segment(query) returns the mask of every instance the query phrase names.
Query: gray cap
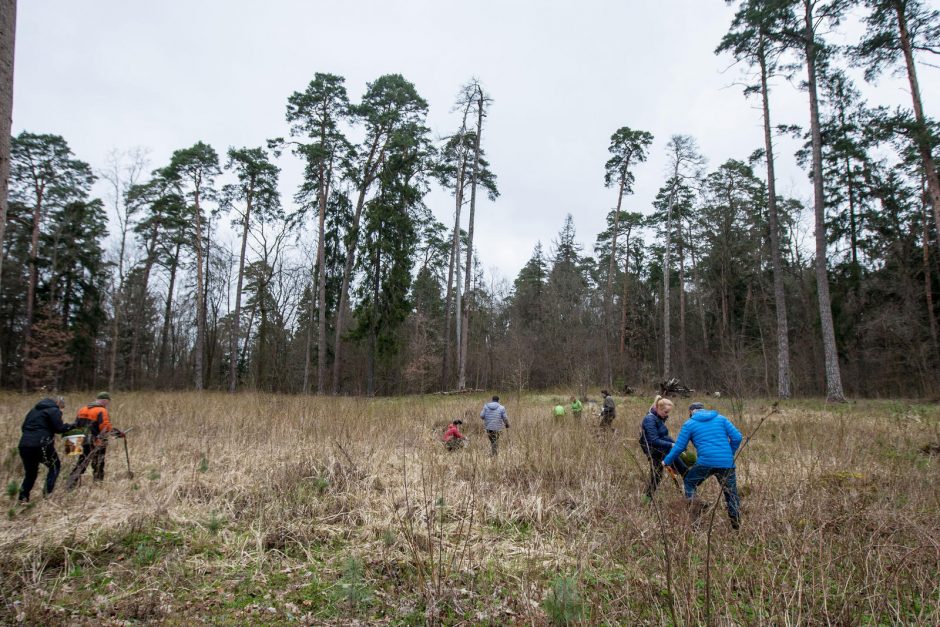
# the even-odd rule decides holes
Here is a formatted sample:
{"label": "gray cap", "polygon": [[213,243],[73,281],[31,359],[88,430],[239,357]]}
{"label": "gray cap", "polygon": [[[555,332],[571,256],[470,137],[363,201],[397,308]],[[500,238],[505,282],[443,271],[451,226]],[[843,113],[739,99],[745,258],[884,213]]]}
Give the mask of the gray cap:
{"label": "gray cap", "polygon": [[705,407],[704,403],[698,402],[694,402],[689,406],[689,410],[690,412],[694,412],[700,410],[705,409]]}

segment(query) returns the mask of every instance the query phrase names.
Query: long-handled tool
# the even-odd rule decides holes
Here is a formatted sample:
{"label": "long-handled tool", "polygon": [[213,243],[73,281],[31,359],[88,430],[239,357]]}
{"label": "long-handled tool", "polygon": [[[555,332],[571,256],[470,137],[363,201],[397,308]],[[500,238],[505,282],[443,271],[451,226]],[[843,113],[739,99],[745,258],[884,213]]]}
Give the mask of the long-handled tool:
{"label": "long-handled tool", "polygon": [[122,439],[124,443],[124,447],[125,455],[127,466],[128,478],[133,479],[134,475],[130,465],[128,447],[126,434],[132,429],[130,428],[122,432],[123,436]]}

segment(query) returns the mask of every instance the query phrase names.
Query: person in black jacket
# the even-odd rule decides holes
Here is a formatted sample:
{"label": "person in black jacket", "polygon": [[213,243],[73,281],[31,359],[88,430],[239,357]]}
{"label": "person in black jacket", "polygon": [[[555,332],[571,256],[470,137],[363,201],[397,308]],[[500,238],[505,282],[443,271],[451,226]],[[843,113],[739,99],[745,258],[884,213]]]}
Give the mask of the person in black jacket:
{"label": "person in black jacket", "polygon": [[37,478],[40,462],[48,467],[44,491],[46,495],[53,491],[61,466],[54,444],[54,435],[66,432],[73,428],[72,424],[63,423],[62,410],[66,406],[62,396],[55,399],[47,398],[40,401],[27,415],[22,426],[22,434],[19,444],[19,453],[23,463],[25,474],[19,495],[19,501],[24,503],[29,501],[30,493]]}
{"label": "person in black jacket", "polygon": [[[641,432],[639,442],[650,463],[650,475],[644,498],[645,503],[651,500],[661,480],[664,469],[662,462],[665,457],[671,450],[674,443],[665,424],[673,407],[672,401],[667,398],[657,396],[652,406],[642,422]],[[684,477],[688,470],[688,466],[678,457],[670,467]]]}

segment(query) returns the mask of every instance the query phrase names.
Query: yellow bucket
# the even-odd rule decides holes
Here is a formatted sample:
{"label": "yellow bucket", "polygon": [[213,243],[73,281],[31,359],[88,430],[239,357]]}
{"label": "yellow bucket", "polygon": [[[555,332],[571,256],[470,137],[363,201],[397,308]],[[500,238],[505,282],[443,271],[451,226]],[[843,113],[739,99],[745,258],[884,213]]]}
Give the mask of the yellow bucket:
{"label": "yellow bucket", "polygon": [[69,456],[77,456],[81,454],[83,450],[83,446],[86,436],[82,434],[65,436],[65,454]]}

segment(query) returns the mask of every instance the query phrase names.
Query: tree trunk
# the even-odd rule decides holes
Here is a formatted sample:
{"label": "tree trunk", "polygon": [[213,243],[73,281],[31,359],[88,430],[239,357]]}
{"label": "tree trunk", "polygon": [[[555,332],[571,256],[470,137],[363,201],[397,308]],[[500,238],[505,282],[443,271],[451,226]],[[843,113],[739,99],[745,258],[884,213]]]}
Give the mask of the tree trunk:
{"label": "tree trunk", "polygon": [[622,361],[625,351],[626,345],[629,286],[629,268],[630,246],[630,241],[632,229],[632,224],[628,229],[625,238],[625,256],[624,275],[622,299],[620,333],[619,351]]}
{"label": "tree trunk", "polygon": [[245,261],[253,197],[254,176],[250,178],[246,202],[246,207],[243,217],[243,229],[241,241],[236,288],[234,313],[232,325],[232,332],[230,346],[229,371],[229,392],[233,394],[236,390],[238,377],[237,368],[237,349],[239,340],[240,326],[241,304]]}
{"label": "tree trunk", "polygon": [[302,394],[307,395],[310,393],[310,375],[313,345],[313,319],[317,303],[315,293],[317,286],[317,275],[318,269],[315,261],[311,272],[310,295],[310,301],[308,309],[308,319],[305,351],[304,370],[302,386]]}
{"label": "tree trunk", "polygon": [[172,306],[174,294],[176,278],[179,262],[181,243],[176,242],[174,254],[171,264],[169,282],[165,304],[164,319],[163,327],[161,331],[159,355],[158,360],[158,373],[160,380],[164,377],[166,370],[168,355],[167,354],[171,327],[172,313]]}
{"label": "tree trunk", "polygon": [[922,235],[922,264],[924,276],[924,284],[927,314],[934,352],[935,357],[940,356],[940,337],[938,337],[938,328],[935,311],[932,289],[932,274],[930,266],[929,251],[928,221],[926,207],[924,207],[924,223]]}
{"label": "tree trunk", "polygon": [[666,237],[663,270],[663,340],[664,344],[663,367],[663,379],[668,381],[671,371],[671,348],[670,309],[670,261],[672,230],[672,219],[674,204],[675,188],[671,191],[667,212]]}
{"label": "tree trunk", "polygon": [[204,278],[202,236],[202,228],[199,181],[196,180],[194,202],[195,206],[194,229],[194,247],[196,259],[196,287],[195,291],[196,299],[195,303],[196,315],[196,336],[194,350],[194,383],[196,391],[200,391],[204,388],[203,367],[205,332],[204,303]]}
{"label": "tree trunk", "polygon": [[130,388],[134,390],[136,386],[137,364],[137,356],[139,348],[139,338],[143,322],[140,316],[144,311],[147,300],[149,284],[149,279],[156,256],[157,236],[158,232],[156,222],[152,226],[147,248],[147,254],[141,281],[141,288],[137,308],[138,316],[133,325],[129,369]]}
{"label": "tree trunk", "polygon": [[777,396],[783,400],[791,397],[790,380],[790,367],[788,325],[782,258],[780,247],[780,231],[777,205],[773,147],[768,92],[766,60],[762,36],[758,55],[761,77],[761,90],[767,172],[768,208],[776,322],[777,364]]}
{"label": "tree trunk", "polygon": [[940,245],[940,180],[931,152],[931,148],[926,129],[926,123],[913,54],[907,23],[907,17],[905,13],[904,3],[894,2],[898,23],[900,41],[905,60],[906,68],[911,91],[914,113],[919,126],[917,137],[917,144],[927,181],[930,200],[938,235],[938,245]]}
{"label": "tree trunk", "polygon": [[680,361],[680,375],[683,379],[687,379],[688,375],[686,366],[688,359],[686,324],[686,305],[685,282],[685,252],[683,244],[680,239],[679,246],[679,291],[680,353],[683,357]]}
{"label": "tree trunk", "polygon": [[[611,249],[606,286],[604,304],[604,351],[606,374],[606,385],[611,388],[613,382],[610,349],[612,294],[613,277],[616,267],[616,254],[623,195],[626,183],[626,176],[621,176],[618,188],[618,197],[615,212],[613,230],[611,238]],[[629,157],[623,170],[624,174],[629,166]]]}
{"label": "tree trunk", "polygon": [[482,90],[478,85],[478,111],[472,175],[468,230],[468,238],[466,256],[463,314],[463,324],[461,328],[458,377],[458,389],[463,390],[466,386],[466,364],[469,345],[469,325],[470,303],[469,295],[471,288],[472,264],[474,226],[477,185],[481,148],[482,127],[485,101]]}
{"label": "tree trunk", "polygon": [[[5,239],[5,234],[8,209],[8,197],[10,170],[11,136],[12,120],[16,16],[17,0],[0,0],[0,250]],[[2,291],[2,254],[0,254],[0,291]],[[3,366],[3,355],[0,353],[0,371]]]}
{"label": "tree trunk", "polygon": [[38,279],[38,272],[37,263],[44,190],[42,186],[37,186],[37,201],[34,207],[30,249],[29,256],[29,278],[27,290],[26,315],[26,321],[23,350],[22,354],[24,366],[22,380],[22,392],[26,392],[28,388],[25,365],[28,359],[31,346],[32,330],[34,319],[35,298]]}
{"label": "tree trunk", "polygon": [[815,264],[818,301],[824,353],[827,388],[827,400],[831,402],[845,402],[838,355],[836,344],[829,288],[827,264],[827,241],[825,223],[825,201],[823,185],[822,160],[822,142],[819,119],[819,109],[817,92],[815,35],[811,0],[804,0],[805,42],[805,51],[807,71],[807,83],[809,95],[812,144],[815,223]]}
{"label": "tree trunk", "polygon": [[325,258],[325,217],[330,190],[329,184],[325,179],[325,169],[321,163],[320,170],[318,231],[317,263],[318,267],[317,276],[317,292],[318,310],[317,333],[318,350],[317,377],[317,393],[323,395],[326,389],[326,370],[328,351],[326,336],[326,281]]}
{"label": "tree trunk", "polygon": [[342,337],[345,312],[348,302],[348,293],[358,240],[358,231],[367,192],[373,181],[377,169],[384,159],[384,147],[376,159],[376,152],[378,151],[381,132],[377,132],[363,169],[363,176],[350,233],[350,242],[347,252],[344,268],[342,284],[336,318],[336,325],[334,343],[334,360],[332,390],[333,394],[339,394],[341,363]]}

